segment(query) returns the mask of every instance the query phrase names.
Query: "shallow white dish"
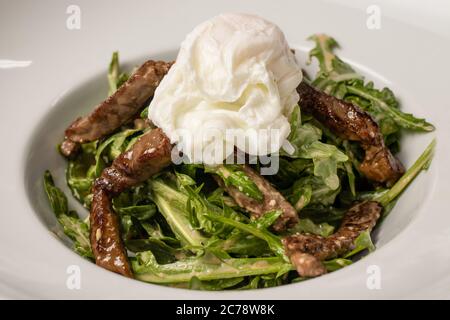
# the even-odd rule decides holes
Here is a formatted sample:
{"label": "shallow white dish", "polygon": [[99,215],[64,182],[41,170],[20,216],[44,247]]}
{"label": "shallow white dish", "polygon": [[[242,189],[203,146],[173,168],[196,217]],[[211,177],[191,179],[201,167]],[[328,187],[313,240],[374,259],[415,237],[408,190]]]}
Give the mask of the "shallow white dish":
{"label": "shallow white dish", "polygon": [[[352,8],[340,5],[336,2],[302,1],[167,1],[161,2],[136,1],[130,4],[101,1],[78,1],[81,12],[81,30],[69,30],[66,26],[68,2],[41,2],[37,5],[30,1],[2,4],[0,38],[5,40],[0,43],[0,83],[2,102],[0,117],[3,156],[0,161],[0,196],[2,207],[0,214],[0,296],[6,298],[55,298],[238,299],[362,298],[450,298],[450,217],[446,212],[450,175],[448,168],[450,151],[447,140],[450,136],[448,86],[450,35],[441,31],[439,35],[423,28],[396,20],[387,3],[379,8],[393,15],[382,15],[381,30],[369,30],[366,26],[366,6],[359,3]],[[336,38],[342,45],[341,56],[380,85],[388,85],[401,99],[404,110],[425,117],[437,127],[437,132],[425,135],[406,135],[400,157],[408,167],[435,135],[438,140],[437,151],[430,170],[419,177],[403,196],[378,233],[377,251],[351,266],[328,275],[301,283],[268,289],[234,292],[203,292],[166,288],[127,279],[97,267],[77,256],[52,233],[59,230],[43,195],[41,178],[44,168],[52,169],[59,185],[63,184],[62,160],[55,151],[55,143],[62,138],[63,129],[73,117],[84,113],[106,94],[106,66],[112,51],[120,50],[122,60],[131,66],[148,58],[173,58],[182,39],[198,23],[218,13],[229,11],[249,12],[258,14],[278,24],[285,33],[291,46],[297,49],[300,60],[304,60],[304,53],[312,45],[305,39],[313,33],[324,32]],[[79,266],[81,273],[81,289],[72,291],[67,286],[67,268],[72,265]],[[367,286],[369,266],[377,266],[381,274],[381,289],[372,290]],[[23,61],[14,68],[4,60]]]}

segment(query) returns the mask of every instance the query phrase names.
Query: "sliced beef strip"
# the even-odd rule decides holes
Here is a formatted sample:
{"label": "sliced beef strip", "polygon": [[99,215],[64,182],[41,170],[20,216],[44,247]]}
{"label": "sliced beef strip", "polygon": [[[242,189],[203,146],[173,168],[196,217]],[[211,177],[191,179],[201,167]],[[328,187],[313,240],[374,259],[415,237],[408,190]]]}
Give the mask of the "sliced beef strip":
{"label": "sliced beef strip", "polygon": [[275,222],[273,226],[275,231],[282,231],[294,225],[298,222],[298,218],[296,210],[292,206],[271,184],[248,165],[243,165],[243,171],[256,185],[262,193],[264,197],[262,201],[259,201],[252,198],[239,191],[239,189],[233,186],[225,186],[223,180],[216,175],[215,178],[219,185],[224,188],[240,207],[244,208],[257,218],[263,215],[267,212],[275,210],[281,210],[282,214]]}
{"label": "sliced beef strip", "polygon": [[345,215],[341,225],[337,232],[330,236],[325,238],[317,235],[299,233],[291,236],[285,237],[283,241],[286,253],[290,258],[292,263],[295,265],[298,272],[301,276],[312,277],[324,274],[326,270],[321,261],[331,259],[339,256],[353,249],[356,238],[363,232],[372,230],[380,216],[383,208],[378,202],[370,201],[366,201],[357,204],[350,208]]}
{"label": "sliced beef strip", "polygon": [[111,199],[125,190],[146,180],[163,169],[171,163],[171,151],[172,147],[166,135],[158,128],[150,131],[138,139],[131,149],[123,153],[115,159],[111,166],[104,169],[100,177],[94,182],[93,191],[93,198],[90,215],[90,241],[97,265],[112,271],[129,277],[133,277],[126,251],[121,238],[118,218],[111,205]]}
{"label": "sliced beef strip", "polygon": [[65,131],[65,140],[62,144],[60,150],[67,158],[75,154],[78,149],[74,146],[80,143],[84,143],[96,140],[110,134],[135,117],[153,95],[157,86],[168,71],[172,64],[167,62],[150,60],[146,62],[114,93],[104,101],[97,106],[92,113],[87,116],[76,119]]}
{"label": "sliced beef strip", "polygon": [[300,98],[299,103],[302,110],[312,115],[335,133],[344,139],[360,142],[361,146],[365,151],[365,157],[360,167],[360,171],[370,180],[391,185],[397,181],[404,172],[404,168],[400,161],[392,155],[389,149],[385,146],[383,138],[378,125],[370,115],[356,106],[350,103],[326,94],[315,89],[303,81],[297,88]]}

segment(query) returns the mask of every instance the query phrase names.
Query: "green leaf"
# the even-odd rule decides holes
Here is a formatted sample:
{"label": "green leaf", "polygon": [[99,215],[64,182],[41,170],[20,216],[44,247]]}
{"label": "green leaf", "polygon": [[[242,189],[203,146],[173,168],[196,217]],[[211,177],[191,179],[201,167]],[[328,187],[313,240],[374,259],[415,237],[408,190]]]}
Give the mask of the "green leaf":
{"label": "green leaf", "polygon": [[[95,158],[95,163],[94,168],[92,172],[95,177],[100,177],[101,173],[105,166],[113,160],[125,150],[126,146],[126,140],[131,136],[141,130],[133,129],[127,129],[111,136],[99,145],[96,151]],[[109,149],[109,157],[105,157],[104,153],[108,147]]]}
{"label": "green leaf", "polygon": [[213,246],[221,249],[231,254],[238,255],[242,257],[256,257],[266,255],[270,255],[271,252],[268,246],[266,241],[247,233],[235,232],[230,237],[225,240],[219,240],[215,242]]}
{"label": "green leaf", "polygon": [[338,258],[330,260],[328,260],[323,262],[328,272],[332,272],[340,269],[349,265],[353,263],[353,261],[348,259]]}
{"label": "green leaf", "polygon": [[149,185],[151,190],[152,198],[160,211],[176,236],[184,245],[201,246],[206,242],[207,238],[202,235],[199,231],[194,229],[189,220],[189,215],[187,206],[188,202],[188,196],[170,185],[167,176],[160,176],[149,180]]}
{"label": "green leaf", "polygon": [[129,215],[134,217],[137,219],[142,221],[150,219],[157,211],[155,204],[148,204],[146,205],[140,205],[125,207],[115,209],[116,212],[122,215]]}
{"label": "green leaf", "polygon": [[208,218],[234,227],[242,231],[253,235],[256,237],[266,241],[269,247],[276,255],[288,260],[288,259],[285,255],[284,249],[282,244],[280,238],[266,230],[260,229],[255,226],[251,224],[247,224],[234,220],[230,218],[214,214],[209,214]]}
{"label": "green leaf", "polygon": [[399,110],[398,102],[391,90],[386,87],[381,90],[375,89],[372,82],[364,83],[364,78],[355,72],[351,66],[340,59],[333,52],[338,45],[335,39],[323,34],[318,34],[308,38],[317,44],[310,52],[310,58],[315,57],[319,63],[319,71],[315,79],[312,83],[316,88],[336,97],[356,104],[371,114],[377,121],[381,127],[381,131],[385,137],[397,132],[399,127],[420,131],[434,131],[434,126],[423,119],[417,118],[410,114],[404,113]]}
{"label": "green leaf", "polygon": [[252,221],[251,224],[252,225],[259,229],[266,229],[270,227],[282,214],[283,212],[280,210],[272,210],[274,211],[270,211],[266,212],[260,217]]}
{"label": "green leaf", "polygon": [[258,201],[262,201],[264,197],[262,193],[258,188],[254,182],[246,175],[241,166],[237,165],[232,165],[224,164],[226,165],[210,166],[205,166],[205,172],[213,173],[219,175],[223,180],[226,186],[234,186],[241,192],[247,196],[252,198]]}
{"label": "green leaf", "polygon": [[352,163],[350,160],[344,163],[344,166],[347,174],[348,180],[348,184],[352,195],[356,195],[356,183],[355,185],[356,180],[355,173],[354,175]]}
{"label": "green leaf", "polygon": [[179,247],[180,243],[181,242],[172,235],[174,234],[170,234],[165,231],[161,226],[156,219],[152,219],[151,221],[144,221],[146,222],[141,221],[141,225],[147,234],[151,239],[155,239],[160,240],[170,245],[170,246],[174,246]]}
{"label": "green leaf", "polygon": [[73,160],[69,160],[69,162],[66,171],[66,180],[69,187],[74,197],[81,202],[84,206],[88,207],[88,201],[87,196],[91,193],[91,189],[94,179],[89,176],[90,160],[92,156],[83,153]]}
{"label": "green leaf", "polygon": [[91,248],[90,243],[89,230],[89,226],[84,222],[78,218],[63,214],[58,217],[59,222],[63,228],[64,232],[68,237],[74,241],[73,247],[76,252],[82,256],[89,258],[94,258]]}
{"label": "green leaf", "polygon": [[148,117],[149,108],[148,106],[144,108],[140,114],[140,117],[143,119],[147,119]]}
{"label": "green leaf", "polygon": [[427,147],[424,151],[415,162],[395,184],[388,191],[373,198],[374,201],[378,201],[385,207],[391,202],[397,198],[417,176],[422,170],[426,170],[430,165],[433,158],[436,144],[436,140],[434,138],[431,143]]}
{"label": "green leaf", "polygon": [[365,86],[359,83],[356,83],[352,86],[348,86],[347,89],[349,93],[359,96],[371,102],[374,109],[379,109],[379,111],[388,116],[399,126],[406,129],[429,132],[435,129],[433,125],[429,123],[424,119],[416,118],[412,114],[404,113],[398,109],[398,103],[394,97],[393,99],[393,93],[387,87],[380,91],[373,88],[371,84]]}
{"label": "green leaf", "polygon": [[289,234],[294,234],[299,232],[302,233],[308,233],[318,235],[323,237],[327,237],[334,233],[334,227],[327,223],[324,223],[316,224],[311,220],[307,218],[304,219],[299,219],[299,221],[293,228],[289,229]]}
{"label": "green leaf", "polygon": [[185,254],[183,250],[173,248],[168,245],[164,242],[158,239],[133,239],[125,242],[126,248],[132,252],[138,253],[139,252],[151,251],[155,257],[158,263],[165,264],[172,263],[177,261],[177,257],[181,258],[181,257],[185,258]]}
{"label": "green leaf", "polygon": [[354,245],[354,249],[345,255],[344,254],[344,258],[347,258],[352,256],[362,251],[367,249],[370,253],[371,252],[375,250],[375,247],[371,239],[370,232],[368,231],[363,231],[355,240]]}
{"label": "green leaf", "polygon": [[119,53],[116,51],[117,52],[113,52],[110,64],[109,65],[107,78],[108,78],[109,89],[108,94],[109,96],[113,94],[120,86],[128,80],[129,76],[127,73],[120,73],[119,57]]}
{"label": "green leaf", "polygon": [[302,208],[301,215],[302,217],[311,219],[315,223],[322,223],[326,222],[334,225],[341,222],[347,210],[343,208],[339,208],[327,205],[316,204],[312,205],[309,205],[303,209]]}
{"label": "green leaf", "polygon": [[134,129],[129,129],[121,132],[115,135],[113,140],[109,147],[109,158],[111,161],[115,159],[121,154],[124,152],[127,146],[127,140],[133,135],[138,132],[140,132],[140,130]]}
{"label": "green leaf", "polygon": [[224,195],[225,190],[219,187],[209,194],[207,198],[208,202],[209,202],[217,206],[224,206],[224,205],[228,207],[233,208],[237,207],[237,205],[233,198]]}
{"label": "green leaf", "polygon": [[302,124],[300,114],[300,107],[296,104],[290,117],[290,125],[291,131],[287,139],[293,148],[293,153],[288,153],[282,149],[280,154],[292,158],[298,158],[301,156],[299,154],[302,147],[306,145],[310,144],[321,139],[322,135],[321,129],[314,125],[309,122]]}
{"label": "green leaf", "polygon": [[288,200],[298,211],[304,208],[309,205],[319,204],[324,206],[331,205],[334,203],[336,197],[340,192],[340,188],[334,189],[330,188],[324,181],[321,177],[309,175],[301,178],[297,181],[296,181],[292,187],[286,195]]}
{"label": "green leaf", "polygon": [[336,146],[318,141],[313,142],[301,145],[301,146],[295,154],[296,157],[307,159],[312,159],[314,164],[314,175],[322,178],[326,185],[335,190],[339,187],[340,183],[337,173],[337,167],[338,163],[344,162],[348,161],[348,156],[338,149]]}
{"label": "green leaf", "polygon": [[307,170],[312,170],[314,165],[310,159],[300,159],[288,160],[280,156],[279,161],[279,169],[276,175],[268,177],[275,185],[281,189],[288,188],[290,186],[304,174],[307,174]]}
{"label": "green leaf", "polygon": [[119,55],[117,51],[113,52],[110,64],[109,63],[108,76],[108,80],[109,88],[108,95],[110,95],[114,93],[117,89],[117,84],[119,76],[120,71],[119,70]]}
{"label": "green leaf", "polygon": [[319,63],[319,71],[312,85],[332,95],[333,91],[340,92],[336,89],[340,82],[348,81],[356,79],[361,79],[362,77],[354,71],[352,67],[343,61],[332,52],[338,45],[336,40],[324,34],[319,34],[309,37],[309,40],[313,40],[317,45],[310,51],[310,58],[315,57]]}
{"label": "green leaf", "polygon": [[213,221],[209,219],[209,215],[223,215],[223,216],[238,220],[247,220],[245,216],[239,214],[229,207],[227,207],[223,202],[220,207],[211,203],[200,193],[201,187],[194,190],[192,184],[182,186],[182,190],[189,196],[187,207],[191,224],[196,229],[201,230],[208,234],[221,235],[228,234],[232,228],[222,223]]}
{"label": "green leaf", "polygon": [[61,190],[55,186],[53,178],[50,171],[46,170],[44,174],[44,188],[48,198],[51,207],[54,213],[57,217],[68,214],[68,203],[67,198]]}
{"label": "green leaf", "polygon": [[122,215],[118,218],[120,218],[121,234],[122,239],[125,241],[129,240],[133,238],[137,238],[141,236],[142,232],[142,228],[137,219],[129,215]]}
{"label": "green leaf", "polygon": [[233,287],[244,281],[245,277],[240,277],[225,279],[214,280],[206,281],[202,281],[200,280],[196,277],[192,277],[190,281],[189,282],[188,288],[192,290],[199,290],[214,291],[223,290],[228,288]]}
{"label": "green leaf", "polygon": [[194,277],[202,281],[217,280],[256,275],[279,273],[280,270],[293,269],[292,265],[277,257],[261,258],[232,258],[228,259],[208,258],[203,257],[187,259],[169,264],[158,264],[153,254],[149,251],[137,254],[137,259],[132,259],[132,266],[136,279],[154,283],[165,283],[188,282]]}
{"label": "green leaf", "polygon": [[44,174],[44,188],[46,192],[52,209],[58,221],[63,228],[64,233],[74,242],[73,247],[76,252],[81,255],[88,258],[93,258],[93,256],[90,245],[89,231],[89,227],[86,223],[79,219],[77,213],[74,211],[69,211],[68,208],[67,199],[65,195],[60,189],[55,186],[53,178],[50,172],[47,170]]}

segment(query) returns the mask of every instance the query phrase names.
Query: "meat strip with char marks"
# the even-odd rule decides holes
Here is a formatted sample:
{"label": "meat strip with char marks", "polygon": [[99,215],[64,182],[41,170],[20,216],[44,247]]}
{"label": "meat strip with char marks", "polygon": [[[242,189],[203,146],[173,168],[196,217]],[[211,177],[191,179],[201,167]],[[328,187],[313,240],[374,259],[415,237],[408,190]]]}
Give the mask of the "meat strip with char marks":
{"label": "meat strip with char marks", "polygon": [[404,168],[400,161],[392,155],[389,149],[385,146],[383,138],[378,125],[369,114],[359,108],[351,103],[341,100],[317,90],[303,81],[297,88],[300,98],[299,103],[302,110],[312,115],[335,133],[344,139],[355,141],[359,141],[365,152],[365,157],[359,168],[362,173],[370,180],[391,185],[397,181],[404,172]]}
{"label": "meat strip with char marks", "polygon": [[146,62],[114,93],[104,101],[98,105],[92,113],[87,116],[76,119],[65,131],[65,139],[60,148],[62,154],[68,157],[74,155],[78,151],[80,143],[84,143],[96,140],[104,137],[110,134],[135,117],[153,95],[157,86],[168,71],[172,64],[167,62],[150,60]]}
{"label": "meat strip with char marks", "polygon": [[247,176],[254,182],[263,195],[263,200],[259,201],[248,196],[232,185],[226,186],[222,179],[217,176],[215,178],[219,185],[226,190],[239,206],[250,212],[253,216],[257,218],[263,215],[267,212],[277,210],[281,210],[282,212],[281,216],[276,220],[273,226],[275,231],[282,231],[294,225],[298,222],[298,218],[296,210],[292,206],[271,184],[248,165],[243,165],[242,169]]}
{"label": "meat strip with char marks", "polygon": [[326,269],[321,261],[337,257],[353,249],[356,238],[364,231],[371,231],[379,218],[383,208],[378,202],[370,201],[365,201],[357,204],[350,208],[345,215],[341,225],[337,232],[330,236],[325,238],[317,235],[307,234],[297,234],[284,238],[283,241],[286,253],[290,258],[300,276],[309,277],[314,277],[326,273]]}
{"label": "meat strip with char marks", "polygon": [[111,199],[125,190],[146,180],[163,169],[171,163],[171,151],[172,147],[166,135],[159,128],[152,130],[139,138],[132,148],[116,158],[110,167],[104,169],[100,177],[94,182],[93,191],[93,197],[90,214],[90,241],[97,265],[112,271],[129,277],[133,277],[126,251],[121,238],[118,218],[111,205]]}

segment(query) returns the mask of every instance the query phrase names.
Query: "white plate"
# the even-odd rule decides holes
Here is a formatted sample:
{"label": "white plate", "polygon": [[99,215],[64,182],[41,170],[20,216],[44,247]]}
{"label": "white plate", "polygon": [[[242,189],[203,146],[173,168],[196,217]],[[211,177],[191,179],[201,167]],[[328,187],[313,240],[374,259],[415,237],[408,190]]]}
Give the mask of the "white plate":
{"label": "white plate", "polygon": [[[449,193],[449,104],[450,7],[442,1],[435,1],[435,10],[424,9],[433,6],[432,1],[422,5],[417,1],[403,11],[399,1],[379,1],[381,12],[381,30],[369,30],[366,26],[368,2],[362,1],[327,1],[178,1],[167,0],[122,2],[98,1],[76,1],[81,10],[81,30],[66,29],[67,7],[74,1],[1,1],[0,20],[0,68],[1,107],[0,130],[2,156],[0,162],[0,296],[7,298],[86,298],[203,299],[214,298],[229,299],[375,298],[450,298],[450,216],[447,209]],[[82,259],[68,249],[49,229],[57,230],[56,223],[43,196],[41,175],[46,168],[55,170],[58,185],[63,184],[62,161],[55,152],[54,145],[62,136],[62,130],[72,117],[85,112],[106,93],[105,69],[112,51],[120,49],[121,59],[130,65],[155,56],[168,58],[175,53],[181,40],[195,25],[216,14],[230,11],[257,13],[276,23],[284,30],[291,45],[302,53],[312,45],[304,39],[313,33],[325,32],[335,37],[342,45],[341,55],[377,83],[391,87],[403,101],[403,109],[425,117],[437,126],[437,132],[425,135],[407,135],[400,158],[410,165],[434,135],[438,138],[437,152],[430,170],[419,177],[412,187],[408,189],[380,230],[377,251],[351,266],[337,272],[302,283],[262,290],[238,292],[201,292],[167,288],[130,280],[104,270]],[[71,290],[66,286],[69,265],[79,266],[81,273],[81,290]],[[367,285],[369,266],[376,266],[381,273],[381,289],[372,291]],[[23,61],[13,68],[5,60]]]}

